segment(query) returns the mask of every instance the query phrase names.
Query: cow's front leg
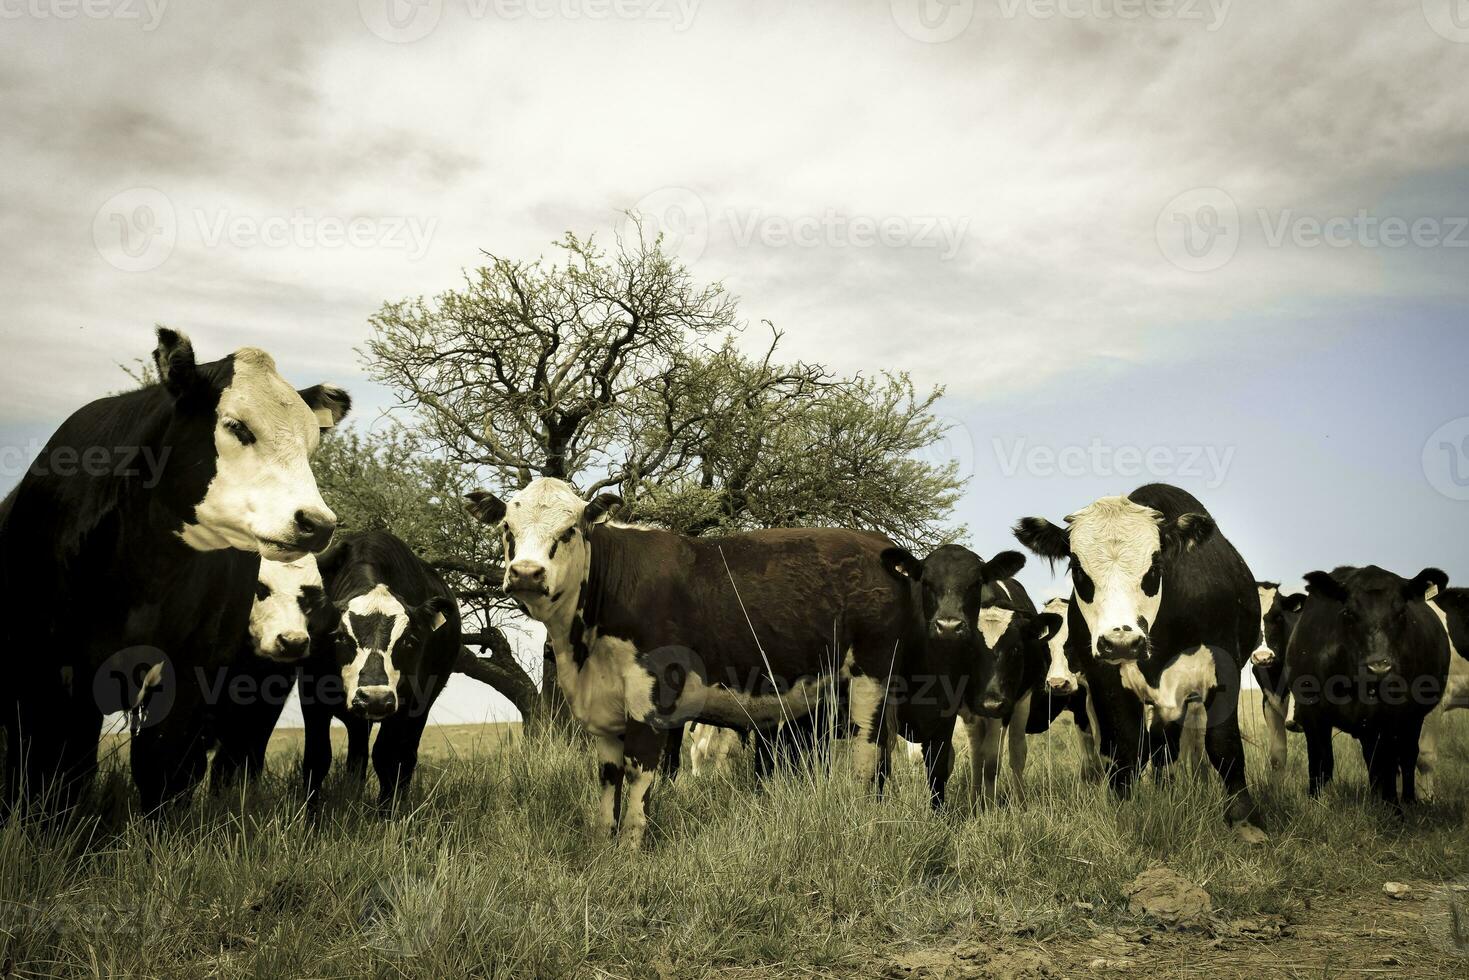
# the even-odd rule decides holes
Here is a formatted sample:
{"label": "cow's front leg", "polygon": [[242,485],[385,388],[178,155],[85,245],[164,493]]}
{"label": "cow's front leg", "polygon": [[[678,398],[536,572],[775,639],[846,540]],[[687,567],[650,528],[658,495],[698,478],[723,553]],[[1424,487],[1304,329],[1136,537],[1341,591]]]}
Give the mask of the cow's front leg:
{"label": "cow's front leg", "polygon": [[1000,720],[978,716],[965,717],[965,724],[968,731],[971,754],[971,776],[970,793],[972,802],[987,805],[995,797],[1002,737],[1004,733],[1004,727]]}
{"label": "cow's front leg", "polygon": [[1418,743],[1416,794],[1418,802],[1431,802],[1433,798],[1434,778],[1438,757],[1438,736],[1447,697],[1425,717]]}
{"label": "cow's front leg", "polygon": [[648,725],[630,723],[624,737],[626,796],[620,830],[620,844],[635,851],[641,847],[647,826],[647,804],[648,796],[658,775],[661,757],[667,740],[666,732]]}
{"label": "cow's front leg", "polygon": [[595,829],[598,836],[608,838],[615,834],[620,813],[620,798],[624,775],[624,741],[621,735],[600,735],[595,738],[599,766],[600,800]]}
{"label": "cow's front leg", "polygon": [[855,676],[849,681],[849,694],[851,709],[851,719],[858,732],[853,742],[853,762],[856,779],[865,784],[874,786],[879,772],[880,755],[889,736],[886,730],[892,725],[887,710],[887,683],[868,676]]}
{"label": "cow's front leg", "polygon": [[1272,778],[1279,778],[1284,771],[1288,761],[1288,746],[1285,723],[1286,706],[1282,698],[1267,691],[1263,695],[1263,712],[1268,745],[1269,763],[1269,771]]}
{"label": "cow's front leg", "polygon": [[1031,708],[1032,695],[1028,693],[1017,701],[1008,725],[1008,757],[1013,779],[1013,793],[1017,801],[1023,801],[1025,797],[1024,770],[1027,757],[1027,744],[1026,729]]}

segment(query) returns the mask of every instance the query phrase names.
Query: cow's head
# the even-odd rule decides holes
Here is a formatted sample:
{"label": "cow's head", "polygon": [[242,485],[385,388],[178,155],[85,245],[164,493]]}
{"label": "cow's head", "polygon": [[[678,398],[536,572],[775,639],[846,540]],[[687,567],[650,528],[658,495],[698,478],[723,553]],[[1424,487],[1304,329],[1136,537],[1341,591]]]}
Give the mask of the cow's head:
{"label": "cow's head", "polygon": [[1257,582],[1257,590],[1261,613],[1261,636],[1259,645],[1251,654],[1251,663],[1258,666],[1270,666],[1285,655],[1292,632],[1308,597],[1301,593],[1286,594],[1281,592],[1278,582]]}
{"label": "cow's head", "polygon": [[487,524],[502,527],[505,570],[503,590],[523,605],[533,618],[545,622],[565,600],[575,604],[590,567],[589,530],[608,519],[611,510],[622,502],[616,495],[604,494],[586,503],[567,482],[551,478],[542,478],[533,481],[506,502],[481,490],[468,495],[470,514]]}
{"label": "cow's head", "polygon": [[935,639],[967,639],[971,637],[980,612],[985,586],[1012,577],[1025,566],[1025,557],[1017,552],[1001,552],[987,562],[967,548],[953,544],[941,546],[921,561],[902,548],[887,548],[880,558],[891,573],[917,582],[922,598],[923,612],[929,637]]}
{"label": "cow's head", "polygon": [[1040,517],[1023,518],[1013,530],[1018,540],[1038,555],[1054,562],[1068,559],[1074,590],[1074,598],[1092,635],[1095,655],[1113,664],[1142,660],[1151,654],[1149,634],[1162,602],[1165,566],[1173,556],[1207,542],[1216,527],[1209,516],[1192,512],[1168,520],[1159,512],[1120,496],[1103,498],[1066,518],[1067,528],[1059,527]]}
{"label": "cow's head", "polygon": [[1399,638],[1408,634],[1409,604],[1421,602],[1447,587],[1447,574],[1436,568],[1425,568],[1410,581],[1372,565],[1361,569],[1342,568],[1333,572],[1313,571],[1305,577],[1307,591],[1312,598],[1329,604],[1339,616],[1344,650],[1361,670],[1378,677],[1401,670]]}
{"label": "cow's head", "polygon": [[1048,641],[1048,666],[1045,680],[1047,691],[1053,696],[1068,697],[1076,693],[1081,685],[1081,679],[1078,672],[1071,667],[1066,654],[1066,645],[1069,638],[1069,616],[1071,603],[1068,597],[1057,597],[1048,601],[1044,607],[1044,612],[1056,616],[1059,620],[1059,625]]}
{"label": "cow's head", "polygon": [[302,661],[309,652],[313,625],[320,629],[331,605],[326,600],[315,555],[307,555],[295,561],[284,563],[262,560],[259,570],[255,597],[250,616],[249,631],[254,651],[258,656],[282,663]]}
{"label": "cow's head", "polygon": [[245,347],[220,361],[198,366],[190,340],[176,331],[159,327],[155,361],[160,381],[175,403],[163,444],[168,454],[166,476],[158,488],[166,505],[182,518],[181,538],[196,550],[216,550],[229,547],[258,552],[267,560],[290,561],[330,544],[337,520],[319,493],[309,462],[323,431],[337,424],[350,408],[350,397],[341,389],[323,384],[298,392],[285,383],[268,353]]}
{"label": "cow's head", "polygon": [[457,619],[457,606],[451,598],[435,596],[416,606],[407,602],[382,583],[337,605],[340,616],[334,638],[336,660],[340,669],[346,706],[351,712],[374,722],[391,716],[410,692],[405,685],[414,677],[430,636]]}
{"label": "cow's head", "polygon": [[1065,621],[1048,611],[1037,615],[1005,605],[987,605],[980,610],[977,627],[987,671],[981,671],[984,681],[975,710],[980,714],[996,718],[1008,717],[1015,704],[1026,691],[1025,678],[1030,665],[1045,662],[1049,655],[1047,646]]}

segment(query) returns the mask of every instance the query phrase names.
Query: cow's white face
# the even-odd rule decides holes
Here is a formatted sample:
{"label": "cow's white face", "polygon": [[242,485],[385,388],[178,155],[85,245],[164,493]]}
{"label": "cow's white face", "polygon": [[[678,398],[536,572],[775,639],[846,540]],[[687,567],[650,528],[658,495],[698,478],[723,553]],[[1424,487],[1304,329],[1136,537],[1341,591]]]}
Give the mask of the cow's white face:
{"label": "cow's white face", "polygon": [[1061,621],[1060,627],[1049,641],[1049,662],[1046,677],[1047,688],[1054,694],[1060,696],[1068,696],[1073,694],[1079,689],[1080,681],[1076,674],[1071,670],[1065,654],[1065,648],[1069,633],[1069,600],[1062,596],[1048,601],[1042,611],[1058,616]]}
{"label": "cow's white face", "polygon": [[606,520],[608,509],[621,501],[609,494],[587,504],[566,481],[543,477],[531,482],[505,504],[489,494],[472,494],[470,510],[479,520],[502,526],[505,569],[503,587],[506,593],[522,603],[533,618],[545,622],[569,602],[574,604],[589,572],[591,551],[587,534],[591,527]]}
{"label": "cow's white face", "polygon": [[259,552],[266,560],[289,561],[328,545],[336,525],[336,517],[322,499],[310,467],[310,458],[318,446],[321,428],[341,417],[329,409],[314,410],[277,372],[273,360],[262,351],[246,347],[233,356],[233,377],[219,395],[214,432],[215,472],[182,535],[185,542],[202,551],[230,547]]}
{"label": "cow's white face", "polygon": [[310,618],[325,602],[322,582],[315,556],[307,555],[293,562],[282,563],[263,560],[259,571],[255,600],[252,606],[249,628],[253,648],[257,655],[279,662],[288,663],[302,660],[310,650]]}
{"label": "cow's white face", "polygon": [[393,714],[399,708],[403,693],[399,684],[417,669],[430,634],[445,627],[447,620],[445,613],[453,607],[453,600],[433,597],[420,606],[409,606],[382,583],[347,601],[342,609],[336,636],[336,654],[342,678],[345,703],[350,711],[370,720],[379,721]]}
{"label": "cow's white face", "polygon": [[1104,498],[1068,517],[1073,582],[1076,602],[1092,634],[1097,656],[1116,662],[1137,658],[1162,603],[1161,553],[1160,512],[1133,503],[1125,497]]}
{"label": "cow's white face", "polygon": [[1266,621],[1279,595],[1278,586],[1260,583],[1257,586],[1260,610],[1260,643],[1251,655],[1251,662],[1256,665],[1267,666],[1274,663],[1281,652],[1274,651],[1270,643]]}

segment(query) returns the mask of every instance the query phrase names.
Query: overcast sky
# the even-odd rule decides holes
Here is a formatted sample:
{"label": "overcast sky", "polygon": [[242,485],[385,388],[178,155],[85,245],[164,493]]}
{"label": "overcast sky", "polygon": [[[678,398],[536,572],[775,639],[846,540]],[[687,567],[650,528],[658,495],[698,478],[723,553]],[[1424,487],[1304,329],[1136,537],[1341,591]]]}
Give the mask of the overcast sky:
{"label": "overcast sky", "polygon": [[[368,419],[390,399],[364,382],[354,350],[381,302],[451,288],[481,250],[530,258],[567,230],[611,233],[623,209],[638,207],[663,225],[699,276],[725,281],[751,321],[770,319],[787,331],[787,352],[851,372],[893,366],[948,389],[949,447],[975,477],[959,514],[983,554],[1014,545],[1004,529],[1023,513],[1058,519],[1098,496],[1164,478],[1200,495],[1260,576],[1294,581],[1315,566],[1373,561],[1409,574],[1434,563],[1469,585],[1469,301],[1469,1],[1295,2],[1269,0],[904,0],[787,3],[680,0],[283,0],[240,5],[132,0],[0,0],[0,274],[6,321],[0,340],[0,483],[13,484],[36,446],[72,408],[120,384],[115,363],[148,354],[155,321],[187,330],[207,358],[249,343],[269,348],[293,381],[345,383]],[[483,717],[482,688],[457,686],[439,718]],[[1053,587],[1043,567],[1022,575],[1040,597]]]}

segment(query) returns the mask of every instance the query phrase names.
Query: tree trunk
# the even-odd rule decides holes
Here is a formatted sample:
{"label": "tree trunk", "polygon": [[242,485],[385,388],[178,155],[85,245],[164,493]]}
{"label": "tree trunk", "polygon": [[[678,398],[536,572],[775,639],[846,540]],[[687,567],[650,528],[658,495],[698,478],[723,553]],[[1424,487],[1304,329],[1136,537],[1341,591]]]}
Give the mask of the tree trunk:
{"label": "tree trunk", "polygon": [[543,647],[543,675],[541,684],[538,722],[544,724],[548,730],[560,732],[569,732],[573,730],[573,719],[567,702],[557,679],[557,665],[551,644],[548,640]]}
{"label": "tree trunk", "polygon": [[533,681],[515,660],[508,642],[499,630],[492,628],[483,633],[464,635],[463,642],[491,650],[490,656],[476,656],[467,646],[462,646],[455,667],[456,671],[488,685],[508,699],[521,714],[524,724],[528,726],[534,724],[540,711],[540,695]]}

